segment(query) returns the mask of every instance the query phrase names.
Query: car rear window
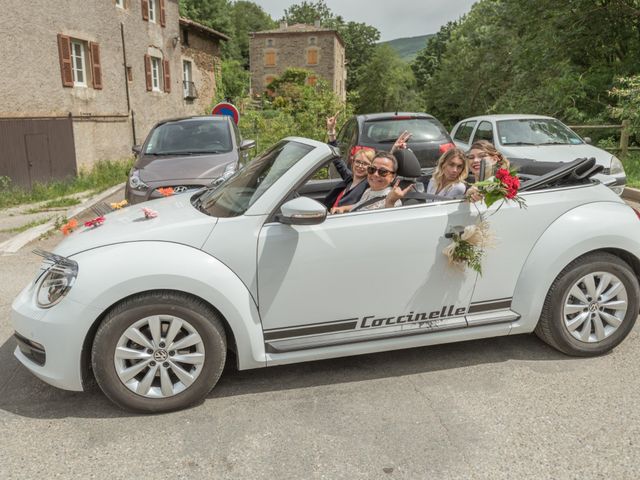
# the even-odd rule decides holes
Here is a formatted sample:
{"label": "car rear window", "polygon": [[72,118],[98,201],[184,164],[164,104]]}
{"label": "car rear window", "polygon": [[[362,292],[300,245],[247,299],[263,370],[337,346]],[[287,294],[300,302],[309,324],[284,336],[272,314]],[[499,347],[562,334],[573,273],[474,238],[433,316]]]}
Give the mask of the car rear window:
{"label": "car rear window", "polygon": [[426,142],[447,140],[448,134],[445,129],[435,120],[424,118],[411,118],[395,119],[391,118],[387,120],[368,121],[364,123],[362,139],[364,142],[377,143],[393,143],[402,132],[407,131],[412,134],[409,143],[416,142]]}
{"label": "car rear window", "polygon": [[158,126],[153,130],[145,147],[144,153],[157,155],[204,154],[223,153],[231,151],[232,147],[231,137],[228,123],[222,121],[205,118],[201,120],[195,120],[168,122]]}

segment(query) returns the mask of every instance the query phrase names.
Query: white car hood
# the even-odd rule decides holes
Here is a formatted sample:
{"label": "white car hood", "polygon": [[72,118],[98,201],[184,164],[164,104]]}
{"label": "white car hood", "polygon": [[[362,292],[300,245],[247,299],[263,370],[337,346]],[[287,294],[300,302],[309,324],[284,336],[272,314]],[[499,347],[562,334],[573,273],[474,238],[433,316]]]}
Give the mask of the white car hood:
{"label": "white car hood", "polygon": [[[105,222],[99,227],[86,227],[80,222],[76,230],[72,233],[56,248],[55,253],[64,256],[68,256],[91,249],[112,244],[136,241],[162,241],[179,243],[200,248],[219,219],[207,215],[194,208],[190,202],[191,195],[178,195],[131,206],[109,213],[105,217]],[[146,219],[141,207],[147,207],[157,212],[157,218]]]}
{"label": "white car hood", "polygon": [[527,158],[539,161],[560,162],[569,162],[578,158],[589,157],[595,157],[597,164],[603,165],[606,168],[610,168],[612,154],[596,147],[586,144],[579,144],[577,145],[551,145],[529,146],[515,146],[511,145],[501,146],[500,149],[507,157],[526,159]]}

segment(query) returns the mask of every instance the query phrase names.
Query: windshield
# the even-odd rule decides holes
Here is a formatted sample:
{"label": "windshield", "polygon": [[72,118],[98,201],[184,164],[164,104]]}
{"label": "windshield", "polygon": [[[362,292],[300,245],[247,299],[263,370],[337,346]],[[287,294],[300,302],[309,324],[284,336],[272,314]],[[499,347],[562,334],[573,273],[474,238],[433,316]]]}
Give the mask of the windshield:
{"label": "windshield", "polygon": [[518,120],[505,120],[497,122],[497,129],[500,142],[503,146],[510,145],[553,145],[564,144],[574,145],[583,143],[582,139],[576,134],[557,120],[553,119],[520,119]]}
{"label": "windshield", "polygon": [[203,118],[169,122],[160,125],[154,129],[145,147],[144,153],[154,155],[181,155],[215,153],[222,153],[231,151],[232,145],[228,123],[212,118]]}
{"label": "windshield", "polygon": [[408,143],[432,141],[440,141],[447,138],[447,133],[441,125],[434,120],[425,118],[405,118],[395,119],[391,118],[387,120],[377,121],[369,121],[364,124],[362,139],[366,142],[375,143],[393,143],[402,132],[407,131],[412,134]]}
{"label": "windshield", "polygon": [[225,182],[216,188],[205,192],[201,197],[195,198],[193,205],[210,215],[218,217],[232,217],[244,214],[247,209],[256,202],[265,191],[272,185],[290,168],[312,150],[312,146],[293,141],[282,141],[254,159]]}

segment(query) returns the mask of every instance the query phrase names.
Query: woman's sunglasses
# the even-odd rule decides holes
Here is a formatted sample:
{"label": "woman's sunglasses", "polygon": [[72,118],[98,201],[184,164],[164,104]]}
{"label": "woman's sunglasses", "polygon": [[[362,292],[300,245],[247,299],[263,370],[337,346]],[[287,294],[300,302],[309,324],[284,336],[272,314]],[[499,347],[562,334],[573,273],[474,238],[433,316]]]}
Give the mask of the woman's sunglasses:
{"label": "woman's sunglasses", "polygon": [[394,174],[395,172],[382,168],[377,168],[374,166],[368,166],[367,169],[368,174],[374,175],[377,171],[380,177],[385,177],[390,174]]}

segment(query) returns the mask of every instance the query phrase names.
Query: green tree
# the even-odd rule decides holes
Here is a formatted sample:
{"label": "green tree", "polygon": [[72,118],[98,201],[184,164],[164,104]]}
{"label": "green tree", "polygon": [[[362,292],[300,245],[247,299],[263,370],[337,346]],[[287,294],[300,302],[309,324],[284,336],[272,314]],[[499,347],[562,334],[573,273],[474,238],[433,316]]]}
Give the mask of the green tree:
{"label": "green tree", "polygon": [[326,82],[319,79],[315,85],[308,85],[308,77],[314,73],[302,69],[290,68],[268,86],[272,93],[270,101],[266,102],[265,110],[249,111],[241,117],[240,125],[245,137],[257,137],[259,152],[282,138],[289,136],[302,136],[322,141],[326,140],[326,117],[334,114],[339,110],[343,111],[342,118],[346,118],[353,112],[349,106],[345,107]]}
{"label": "green tree", "polygon": [[298,4],[294,4],[284,10],[284,15],[282,19],[286,21],[290,24],[302,23],[305,24],[313,24],[316,20],[320,21],[321,25],[325,25],[334,18],[334,14],[326,4],[324,0],[318,0],[315,2],[305,0]]}
{"label": "green tree", "polygon": [[241,0],[234,3],[231,10],[231,19],[233,27],[233,34],[230,42],[234,47],[230,49],[233,58],[241,61],[247,69],[249,65],[249,34],[252,32],[272,29],[276,27],[277,23],[258,5],[250,1]]}
{"label": "green tree", "polygon": [[228,99],[233,103],[238,104],[249,95],[250,74],[238,60],[226,59],[222,61],[220,73],[220,81],[218,85],[217,97],[217,101]]}
{"label": "green tree", "polygon": [[361,76],[361,82],[357,89],[359,94],[358,113],[365,113],[391,111],[418,111],[422,109],[422,103],[416,91],[415,79],[409,65],[402,61],[394,49],[385,43],[377,46],[370,61],[362,67]]}
{"label": "green tree", "polygon": [[221,32],[229,36],[233,35],[233,26],[231,18],[231,2],[228,0],[179,0],[179,7],[180,15],[190,19]]}

